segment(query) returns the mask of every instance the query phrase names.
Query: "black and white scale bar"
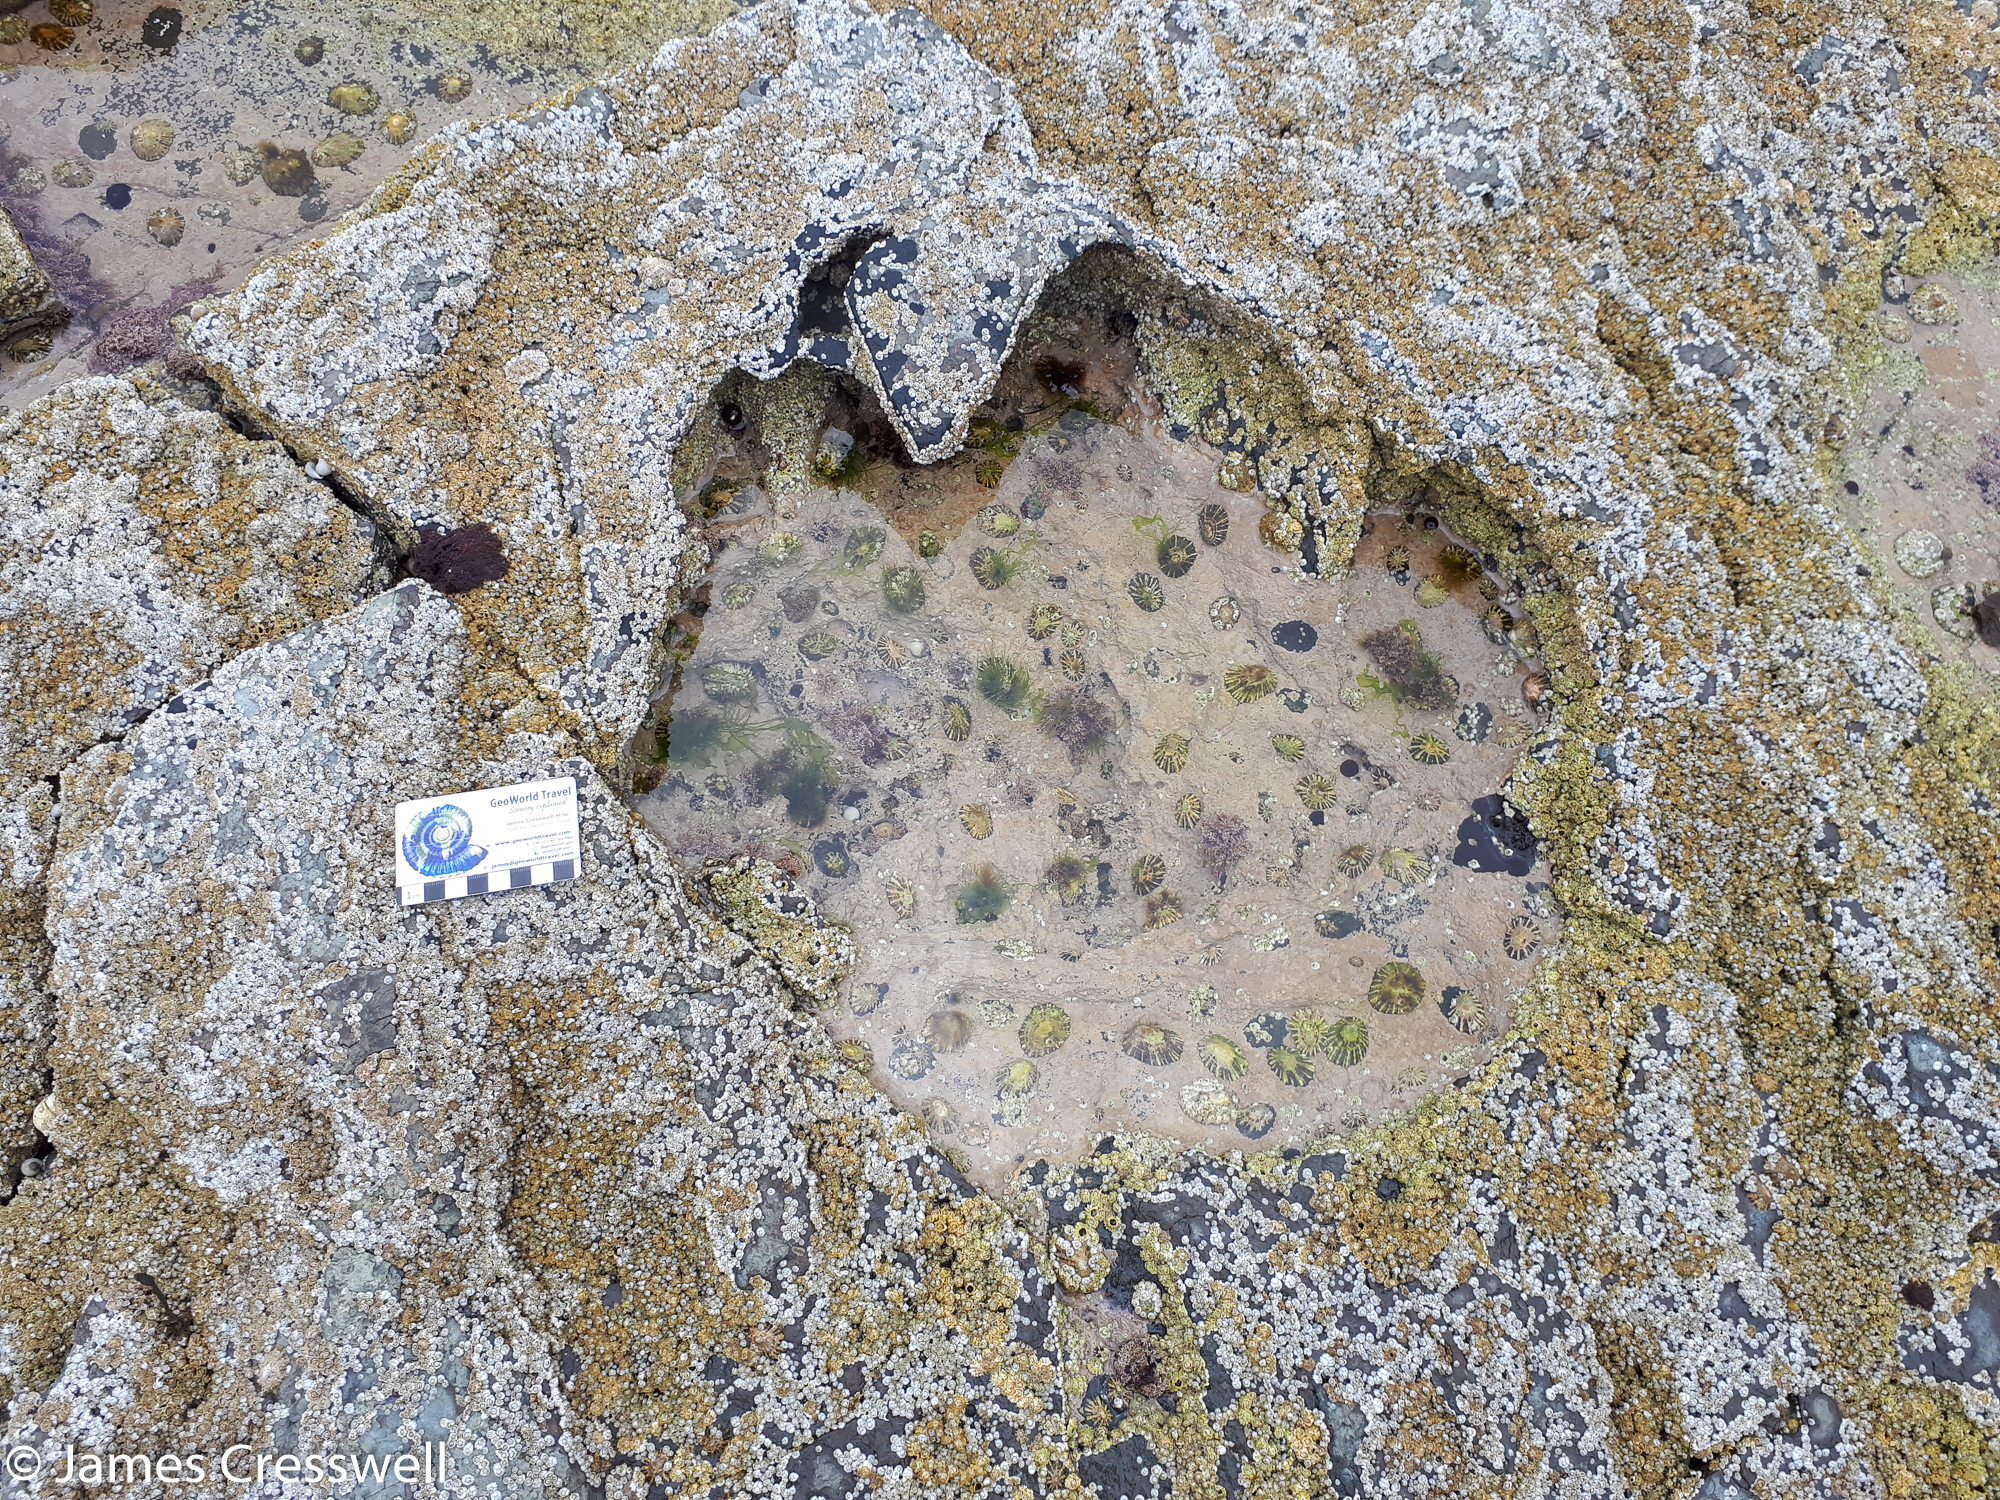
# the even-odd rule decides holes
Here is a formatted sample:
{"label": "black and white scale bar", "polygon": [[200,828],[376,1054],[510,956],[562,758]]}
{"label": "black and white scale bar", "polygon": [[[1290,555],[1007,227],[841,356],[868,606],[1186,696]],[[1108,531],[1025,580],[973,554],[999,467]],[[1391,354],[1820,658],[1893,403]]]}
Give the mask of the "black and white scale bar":
{"label": "black and white scale bar", "polygon": [[452,877],[399,888],[401,905],[407,906],[480,895],[517,888],[543,885],[573,879],[577,873],[575,860],[564,860],[552,864],[546,863]]}

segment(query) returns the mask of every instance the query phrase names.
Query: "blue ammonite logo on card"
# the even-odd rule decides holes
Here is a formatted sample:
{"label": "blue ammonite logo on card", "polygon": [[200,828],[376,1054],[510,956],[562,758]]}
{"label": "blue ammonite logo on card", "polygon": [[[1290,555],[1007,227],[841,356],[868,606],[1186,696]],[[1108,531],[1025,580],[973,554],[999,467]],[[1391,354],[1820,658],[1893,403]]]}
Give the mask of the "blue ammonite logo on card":
{"label": "blue ammonite logo on card", "polygon": [[578,873],[580,854],[577,783],[573,776],[491,788],[474,789],[400,804],[395,811],[396,881],[400,905],[408,906],[570,880]]}
{"label": "blue ammonite logo on card", "polygon": [[404,856],[412,868],[425,877],[432,878],[469,873],[486,858],[487,850],[473,842],[473,824],[470,815],[454,804],[445,803],[411,818],[403,843]]}

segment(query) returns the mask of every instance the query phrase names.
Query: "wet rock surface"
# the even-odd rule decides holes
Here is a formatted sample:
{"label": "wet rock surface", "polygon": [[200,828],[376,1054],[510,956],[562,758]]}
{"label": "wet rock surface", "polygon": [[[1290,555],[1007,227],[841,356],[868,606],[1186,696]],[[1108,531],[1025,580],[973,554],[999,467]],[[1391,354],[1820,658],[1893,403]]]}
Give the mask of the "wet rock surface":
{"label": "wet rock surface", "polygon": [[[1996,823],[1993,709],[1925,653],[1823,486],[1825,453],[1889,261],[1918,278],[1991,257],[2000,204],[1984,69],[2000,63],[1990,7],[1691,15],[1680,9],[1218,13],[1117,4],[1095,18],[767,4],[525,118],[457,128],[327,239],[262,267],[188,334],[229,401],[318,465],[408,553],[425,527],[489,527],[510,568],[459,596],[415,582],[206,669],[114,742],[69,755],[38,814],[58,828],[44,929],[55,1028],[41,1164],[0,1213],[0,1363],[10,1444],[131,1446],[164,1429],[278,1450],[461,1444],[460,1494],[1176,1494],[1973,1495],[1991,1460]],[[1208,1155],[1122,1131],[983,1196],[818,1026],[848,962],[791,850],[738,849],[689,880],[611,790],[636,791],[633,743],[682,644],[727,478],[800,536],[816,522],[829,392],[880,424],[878,511],[902,539],[949,464],[979,465],[978,415],[1032,313],[1070,278],[1117,297],[1168,442],[1198,441],[1303,600],[1260,617],[1275,661],[1330,649],[1329,600],[1393,516],[1422,514],[1503,567],[1541,650],[1522,697],[1549,720],[1486,806],[1444,821],[1454,856],[1543,859],[1561,926],[1484,1065],[1404,1118],[1331,1142]],[[588,871],[576,883],[402,915],[393,907],[383,830],[394,799],[559,770],[583,782]]]}

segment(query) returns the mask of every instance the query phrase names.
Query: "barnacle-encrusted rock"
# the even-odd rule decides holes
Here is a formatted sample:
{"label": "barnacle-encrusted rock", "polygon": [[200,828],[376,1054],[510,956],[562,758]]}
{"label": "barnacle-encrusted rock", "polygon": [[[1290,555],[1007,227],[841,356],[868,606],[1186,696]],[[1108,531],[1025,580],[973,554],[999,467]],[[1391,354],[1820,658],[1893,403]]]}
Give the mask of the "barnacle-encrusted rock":
{"label": "barnacle-encrusted rock", "polygon": [[[828,1495],[868,1466],[909,1491],[1421,1494],[1728,1495],[1917,1495],[1983,1479],[1993,1431],[1989,1214],[2000,1206],[1993,718],[1909,644],[1819,487],[1886,269],[1934,269],[2000,224],[1986,29],[1950,5],[1894,12],[1836,0],[1695,16],[1675,5],[1253,8],[930,4],[930,13],[770,0],[531,116],[447,130],[337,233],[259,270],[191,333],[226,390],[302,453],[325,456],[407,548],[421,523],[492,525],[515,569],[456,605],[411,588],[301,640],[189,700],[200,734],[155,718],[66,777],[58,975],[68,1046],[57,1169],[0,1226],[41,1274],[0,1279],[0,1378],[36,1394],[34,1438],[190,1429],[168,1366],[217,1372],[198,1419],[233,1441],[275,1422],[217,1347],[258,1348],[299,1395],[299,1448],[476,1409],[478,1462],[536,1458],[549,1482]],[[1226,487],[1262,491],[1272,566],[1342,570],[1367,507],[1429,507],[1523,587],[1495,649],[1540,635],[1529,757],[1509,792],[1543,838],[1550,900],[1567,914],[1495,1063],[1396,1122],[1301,1157],[1217,1162],[1122,1138],[1079,1167],[1022,1165],[1016,1206],[1035,1242],[997,1225],[844,1064],[821,1079],[810,1029],[728,934],[680,930],[673,883],[571,751],[606,766],[645,715],[659,627],[704,559],[679,508],[722,440],[710,389],[806,357],[865,381],[920,461],[948,454],[1051,275],[1122,289],[1165,419],[1221,448]],[[370,800],[561,763],[583,776],[599,870],[526,903],[390,912]],[[1079,1299],[1158,1287],[1158,1370],[1177,1399],[1098,1421],[1087,1391],[1110,1351],[1026,1269],[1037,1252]],[[326,648],[359,675],[401,611],[430,672],[362,754],[364,687],[326,722],[284,699]],[[1316,939],[1425,900],[1434,858],[1379,831],[1378,876]],[[1458,698],[1411,627],[1370,656],[1379,688],[1428,713]],[[300,786],[309,734],[367,794],[337,805]],[[995,1118],[1052,1107],[1025,1057],[994,1077]],[[120,1414],[80,1413],[91,1370],[147,1373]],[[1005,872],[982,865],[953,898],[968,925],[1008,899]],[[1247,642],[1220,694],[1244,708],[1279,690]],[[99,1240],[56,1231],[89,1168]],[[1328,1007],[1356,1002],[1360,976],[1330,969]],[[549,363],[531,383],[500,377],[532,345]],[[1249,1144],[1274,1126],[1262,1102],[1235,1114]],[[715,1326],[634,1322],[667,1302]],[[1339,1022],[1327,1069],[1360,1062]]]}
{"label": "barnacle-encrusted rock", "polygon": [[48,276],[37,263],[5,208],[0,206],[0,341],[10,340],[17,334],[40,328],[58,327],[68,322],[69,312]]}
{"label": "barnacle-encrusted rock", "polygon": [[276,444],[245,441],[213,413],[193,411],[144,382],[96,377],[71,383],[18,413],[0,417],[0,737],[0,1187],[8,1184],[31,1143],[27,1115],[45,1090],[42,1054],[50,1017],[38,978],[48,962],[41,903],[59,778],[87,748],[116,739],[231,655],[347,607],[381,582],[371,528],[303,474]]}

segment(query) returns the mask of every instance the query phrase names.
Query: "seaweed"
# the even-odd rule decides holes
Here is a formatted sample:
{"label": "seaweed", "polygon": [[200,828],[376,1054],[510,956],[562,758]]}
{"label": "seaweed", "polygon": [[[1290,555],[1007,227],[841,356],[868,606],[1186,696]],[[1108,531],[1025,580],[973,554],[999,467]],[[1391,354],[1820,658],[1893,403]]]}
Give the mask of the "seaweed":
{"label": "seaweed", "polygon": [[1012,900],[1012,892],[995,867],[989,863],[974,867],[967,882],[960,887],[954,901],[956,921],[961,924],[996,921],[1007,909]]}
{"label": "seaweed", "polygon": [[1032,689],[1032,680],[1026,668],[1017,661],[994,653],[990,653],[978,663],[976,682],[980,694],[997,707],[1009,712],[1019,709],[1029,701]]}
{"label": "seaweed", "polygon": [[1393,627],[1381,628],[1363,637],[1360,643],[1378,670],[1358,675],[1361,686],[1394,699],[1398,705],[1427,710],[1442,710],[1457,704],[1456,684],[1444,674],[1438,655],[1424,649],[1421,635],[1414,621],[1405,619]]}
{"label": "seaweed", "polygon": [[1073,689],[1047,696],[1037,707],[1035,716],[1038,727],[1068,749],[1077,764],[1106,744],[1114,725],[1114,717],[1109,707],[1099,702],[1085,689]]}
{"label": "seaweed", "polygon": [[496,534],[483,522],[448,531],[435,525],[419,528],[419,539],[409,558],[409,573],[433,586],[438,592],[449,595],[461,594],[506,577],[511,568]]}

